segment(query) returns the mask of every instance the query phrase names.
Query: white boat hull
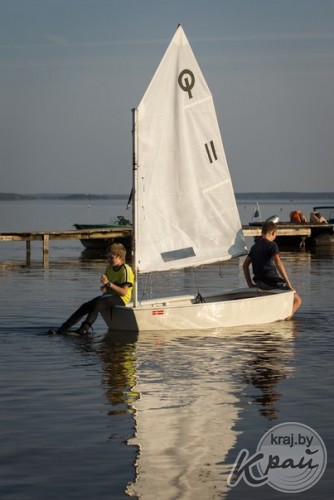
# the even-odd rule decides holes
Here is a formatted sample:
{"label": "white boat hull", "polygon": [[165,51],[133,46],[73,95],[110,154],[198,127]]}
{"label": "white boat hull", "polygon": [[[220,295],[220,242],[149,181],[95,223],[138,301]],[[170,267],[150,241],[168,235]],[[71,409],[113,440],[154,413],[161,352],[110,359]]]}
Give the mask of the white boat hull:
{"label": "white boat hull", "polygon": [[128,306],[117,306],[113,308],[112,313],[109,311],[102,315],[109,329],[117,331],[155,331],[178,330],[205,330],[228,327],[236,327],[246,325],[255,325],[269,323],[286,319],[292,314],[293,300],[294,291],[271,290],[267,291],[245,288],[230,290],[217,295],[204,296],[205,303],[196,303],[196,297],[190,295],[141,301],[136,307]]}

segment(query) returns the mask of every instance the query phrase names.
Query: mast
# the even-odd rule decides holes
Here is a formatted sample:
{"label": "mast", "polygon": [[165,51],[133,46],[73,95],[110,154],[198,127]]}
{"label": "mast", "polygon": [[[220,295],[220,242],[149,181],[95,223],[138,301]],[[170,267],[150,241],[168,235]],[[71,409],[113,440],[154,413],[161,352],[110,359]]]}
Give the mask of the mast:
{"label": "mast", "polygon": [[137,109],[133,107],[132,112],[132,172],[133,176],[132,181],[133,185],[132,190],[132,267],[134,274],[135,278],[133,288],[133,304],[136,308],[138,301],[138,284],[137,261],[136,251],[137,229],[138,226],[137,221],[137,156],[137,132],[136,127]]}

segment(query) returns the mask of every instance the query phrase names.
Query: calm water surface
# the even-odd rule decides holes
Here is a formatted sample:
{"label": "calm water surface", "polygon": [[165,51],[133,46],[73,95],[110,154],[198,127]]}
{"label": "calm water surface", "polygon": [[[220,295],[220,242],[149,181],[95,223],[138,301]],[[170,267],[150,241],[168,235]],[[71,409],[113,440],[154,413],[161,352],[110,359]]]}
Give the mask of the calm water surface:
{"label": "calm water surface", "polygon": [[[331,499],[333,491],[333,316],[333,274],[334,254],[329,250],[321,252],[282,252],[283,258],[293,283],[303,298],[303,305],[293,321],[252,328],[232,329],[223,331],[151,333],[128,337],[108,334],[102,319],[96,322],[95,334],[83,339],[43,335],[49,327],[59,325],[79,304],[97,293],[103,261],[83,259],[79,242],[56,242],[50,244],[50,268],[42,269],[40,243],[33,244],[31,265],[25,266],[24,244],[7,242],[0,245],[0,347],[0,397],[1,405],[0,498],[5,500],[68,499],[122,499],[127,498],[160,499],[249,499],[317,498]],[[327,447],[328,463],[325,474],[314,487],[300,494],[288,494],[263,486],[255,489],[242,482],[232,489],[227,486],[227,477],[240,450],[247,449],[253,454],[263,434],[276,424],[294,421],[310,426],[321,435]],[[87,208],[85,202],[69,204],[39,201],[24,206],[26,222],[22,221],[14,203],[3,204],[0,208],[12,226],[1,229],[69,229],[73,222],[90,222],[87,212],[99,212],[98,222],[105,222],[121,213],[121,207],[103,205]],[[196,277],[201,291],[244,284],[240,262],[229,262],[219,268],[211,266]],[[165,293],[193,290],[193,273],[179,272],[160,277],[154,276],[148,283],[148,296],[153,285]],[[45,213],[51,217],[53,228],[46,226]],[[280,207],[267,205],[264,209],[275,213]],[[244,204],[240,209],[251,213],[252,207]]]}

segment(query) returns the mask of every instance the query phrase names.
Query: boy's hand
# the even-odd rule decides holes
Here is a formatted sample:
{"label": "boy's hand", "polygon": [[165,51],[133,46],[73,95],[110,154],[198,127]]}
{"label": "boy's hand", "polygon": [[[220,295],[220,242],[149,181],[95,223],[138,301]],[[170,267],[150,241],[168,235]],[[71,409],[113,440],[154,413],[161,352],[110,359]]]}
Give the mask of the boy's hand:
{"label": "boy's hand", "polygon": [[109,281],[106,275],[104,274],[102,274],[101,277],[101,283],[104,285],[106,285]]}

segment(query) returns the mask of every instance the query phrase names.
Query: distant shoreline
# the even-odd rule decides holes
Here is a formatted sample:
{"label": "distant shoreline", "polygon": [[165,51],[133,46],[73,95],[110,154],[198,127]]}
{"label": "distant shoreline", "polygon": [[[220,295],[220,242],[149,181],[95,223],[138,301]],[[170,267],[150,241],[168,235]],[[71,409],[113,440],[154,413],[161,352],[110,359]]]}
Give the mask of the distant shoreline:
{"label": "distant shoreline", "polygon": [[95,194],[73,193],[68,194],[54,193],[56,194],[48,193],[25,194],[15,193],[0,193],[0,201],[31,200],[93,200],[116,199],[128,199],[130,195],[122,194],[112,194],[114,195],[102,194],[101,195]]}
{"label": "distant shoreline", "polygon": [[[63,194],[61,193],[40,193],[32,194],[10,193],[0,193],[0,201],[40,200],[112,200],[128,200],[129,196],[128,194],[96,194],[74,193]],[[290,200],[324,200],[333,199],[334,195],[334,192],[252,192],[244,192],[240,193],[236,193],[236,200],[247,200],[254,201],[283,199]]]}

